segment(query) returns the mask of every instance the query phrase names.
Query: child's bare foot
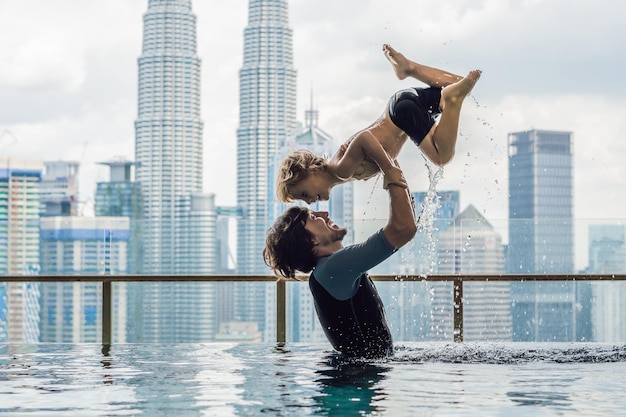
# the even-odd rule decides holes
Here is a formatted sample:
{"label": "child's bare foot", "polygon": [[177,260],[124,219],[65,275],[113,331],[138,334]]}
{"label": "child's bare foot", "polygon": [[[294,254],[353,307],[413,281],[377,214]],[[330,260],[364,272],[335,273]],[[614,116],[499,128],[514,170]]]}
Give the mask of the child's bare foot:
{"label": "child's bare foot", "polygon": [[391,64],[398,79],[402,80],[406,78],[410,75],[410,61],[402,54],[398,52],[389,45],[384,43],[383,47],[383,51],[386,57]]}
{"label": "child's bare foot", "polygon": [[443,109],[447,105],[461,104],[465,98],[469,94],[480,77],[482,72],[479,70],[473,70],[468,73],[468,75],[457,82],[449,85],[442,90],[441,107]]}

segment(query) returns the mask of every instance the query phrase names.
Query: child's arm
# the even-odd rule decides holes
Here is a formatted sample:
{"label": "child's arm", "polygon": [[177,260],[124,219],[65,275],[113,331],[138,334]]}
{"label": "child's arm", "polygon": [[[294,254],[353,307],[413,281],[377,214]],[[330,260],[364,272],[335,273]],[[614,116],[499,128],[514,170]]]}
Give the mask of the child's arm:
{"label": "child's arm", "polygon": [[351,178],[366,158],[373,160],[379,167],[385,177],[384,188],[386,189],[389,184],[393,183],[407,188],[402,172],[394,163],[389,156],[376,137],[368,131],[363,131],[351,140],[344,152],[343,156],[339,155],[338,160],[334,163],[332,168],[337,176],[344,178]]}

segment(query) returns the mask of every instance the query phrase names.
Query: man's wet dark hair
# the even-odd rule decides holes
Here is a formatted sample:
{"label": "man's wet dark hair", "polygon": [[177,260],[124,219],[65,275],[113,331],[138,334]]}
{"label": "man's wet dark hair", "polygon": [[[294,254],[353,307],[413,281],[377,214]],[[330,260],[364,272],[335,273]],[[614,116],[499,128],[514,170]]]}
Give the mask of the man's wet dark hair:
{"label": "man's wet dark hair", "polygon": [[307,273],[311,271],[315,265],[316,259],[313,253],[313,236],[305,228],[306,221],[310,212],[306,207],[298,206],[289,207],[274,223],[267,231],[266,242],[263,252],[264,262],[275,272],[286,278],[295,278],[296,271]]}

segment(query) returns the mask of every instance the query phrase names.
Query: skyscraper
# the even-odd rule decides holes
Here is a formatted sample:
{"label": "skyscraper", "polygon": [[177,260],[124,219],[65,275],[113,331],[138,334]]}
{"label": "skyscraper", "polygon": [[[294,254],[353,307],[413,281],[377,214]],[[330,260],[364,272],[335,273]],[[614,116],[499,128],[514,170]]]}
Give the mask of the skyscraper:
{"label": "skyscraper", "polygon": [[[42,161],[0,157],[0,275],[31,275],[39,273],[39,244],[40,184],[43,167]],[[0,342],[18,343],[23,342],[31,343],[39,341],[39,296],[40,287],[38,283],[6,283],[0,283]]]}
{"label": "skyscraper", "polygon": [[123,159],[117,159],[99,163],[110,167],[110,180],[97,182],[95,197],[95,216],[126,217],[130,222],[130,238],[128,246],[127,265],[127,273],[136,274],[141,272],[143,263],[143,223],[142,219],[143,213],[143,208],[139,183],[133,180],[132,175],[133,162]]}
{"label": "skyscraper", "polygon": [[[436,191],[436,181],[430,184],[428,191],[412,193],[415,204],[415,214],[420,230],[413,240],[399,250],[397,254],[391,257],[371,271],[373,273],[398,274],[398,280],[392,283],[378,285],[382,297],[389,306],[387,314],[394,340],[414,341],[436,339],[449,339],[451,334],[444,329],[444,325],[452,328],[449,317],[450,284],[438,282],[418,282],[401,278],[406,274],[431,274],[439,272],[439,258],[441,254],[439,234],[454,226],[454,219],[460,210],[460,192],[453,190]],[[433,166],[429,173],[432,179],[439,171]]]}
{"label": "skyscraper", "polygon": [[[129,239],[129,219],[125,217],[108,217],[48,216],[41,219],[40,247],[41,271],[43,275],[64,275],[87,274],[91,275],[114,274],[124,274],[127,269],[127,247]],[[101,335],[100,329],[102,324],[102,285],[98,283],[77,282],[73,283],[61,282],[47,282],[41,284],[41,341],[70,343],[99,342]],[[113,313],[114,342],[125,342],[126,294],[127,283],[116,283]]]}
{"label": "skyscraper", "polygon": [[[249,0],[248,24],[244,32],[244,44],[243,65],[240,71],[240,115],[237,133],[237,204],[242,211],[242,217],[238,220],[237,239],[237,272],[243,274],[267,273],[268,269],[262,258],[266,230],[272,220],[269,214],[271,203],[274,197],[270,191],[270,161],[277,151],[279,143],[290,135],[296,126],[296,72],[293,66],[292,31],[288,26],[288,0]],[[237,284],[235,320],[257,322],[261,331],[265,329],[266,299],[267,284]]]}
{"label": "skyscraper", "polygon": [[[508,134],[509,168],[509,227],[508,272],[518,274],[572,273],[574,269],[573,240],[573,177],[571,132],[532,130]],[[511,285],[513,305],[513,341],[576,341],[576,283],[515,283]]]}
{"label": "skyscraper", "polygon": [[268,212],[274,196],[270,192],[270,181],[269,164],[277,151],[280,141],[284,141],[296,128],[296,72],[293,67],[292,30],[288,26],[288,0],[250,0],[248,23],[244,33],[244,47],[243,66],[240,72],[240,116],[237,134],[237,205],[243,209],[243,217],[239,224],[237,238],[237,273],[265,273],[269,271],[262,258],[266,230],[270,220]]}
{"label": "skyscraper", "polygon": [[[139,58],[138,117],[135,124],[136,134],[136,179],[141,189],[143,204],[143,274],[182,274],[215,272],[215,251],[214,233],[216,214],[212,195],[202,194],[203,147],[202,140],[203,123],[200,117],[200,60],[196,52],[196,16],[192,13],[191,0],[149,0],[147,12],[144,16],[143,51]],[[144,285],[143,341],[167,342],[200,341],[209,340],[214,332],[212,287],[207,284],[176,282]]]}
{"label": "skyscraper", "polygon": [[[96,217],[106,216],[111,217],[124,218],[128,220],[130,233],[127,245],[127,253],[126,270],[120,273],[140,274],[143,266],[143,207],[140,187],[138,182],[134,181],[133,169],[137,164],[123,158],[117,158],[100,164],[109,166],[110,170],[109,181],[98,181],[95,196],[95,211]],[[118,295],[115,300],[119,302],[122,290],[126,295],[125,323],[120,321],[119,326],[126,330],[124,339],[128,342],[135,342],[143,339],[144,291],[145,287],[144,283],[130,282],[126,283],[117,283],[115,290]],[[121,332],[120,328],[114,328],[115,332]]]}
{"label": "skyscraper", "polygon": [[[626,297],[626,282],[611,281],[592,283],[593,299],[591,308],[593,325],[593,340],[600,342],[621,342],[626,339],[626,309],[625,305]],[[593,273],[610,274],[608,273],[622,274],[626,272],[626,230],[624,224],[616,224],[589,225],[589,272]]]}
{"label": "skyscraper", "polygon": [[62,216],[77,215],[76,206],[78,199],[79,186],[78,181],[78,176],[80,163],[72,161],[44,161],[45,167],[40,187],[41,216]]}
{"label": "skyscraper", "polygon": [[[439,234],[439,273],[468,275],[477,274],[502,274],[505,270],[504,250],[501,236],[487,220],[473,205],[470,205],[454,219],[454,225]],[[510,282],[491,282],[485,283],[464,283],[464,340],[493,340],[511,341],[511,313]],[[447,303],[447,316],[442,317],[447,319],[449,335],[452,330],[452,312],[449,306],[452,295],[452,286],[448,283],[446,296],[442,298],[440,293],[436,302],[442,302],[440,312]]]}
{"label": "skyscraper", "polygon": [[187,217],[191,203],[191,194],[202,191],[202,139],[203,123],[200,117],[200,60],[196,53],[196,16],[192,13],[191,0],[149,0],[148,10],[144,17],[144,25],[142,53],[138,60],[138,117],[135,123],[136,135],[136,179],[140,184],[144,205],[144,262],[143,273],[177,274],[182,272],[175,267],[178,254],[183,248],[180,230],[181,219]]}

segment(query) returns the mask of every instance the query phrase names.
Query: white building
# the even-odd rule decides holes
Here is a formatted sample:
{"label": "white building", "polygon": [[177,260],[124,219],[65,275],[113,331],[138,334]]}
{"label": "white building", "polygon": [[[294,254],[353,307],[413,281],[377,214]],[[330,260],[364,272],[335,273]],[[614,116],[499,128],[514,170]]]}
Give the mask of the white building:
{"label": "white building", "polygon": [[[505,270],[504,250],[501,236],[473,205],[469,206],[455,218],[454,226],[439,234],[439,273],[467,275],[482,274],[503,274]],[[473,340],[510,341],[512,324],[510,286],[509,282],[490,282],[464,283],[464,340],[469,341]],[[441,301],[441,305],[449,307],[432,310],[446,312],[433,320],[447,330],[448,335],[452,335],[452,288],[449,284],[446,291],[439,291],[433,299]]]}

